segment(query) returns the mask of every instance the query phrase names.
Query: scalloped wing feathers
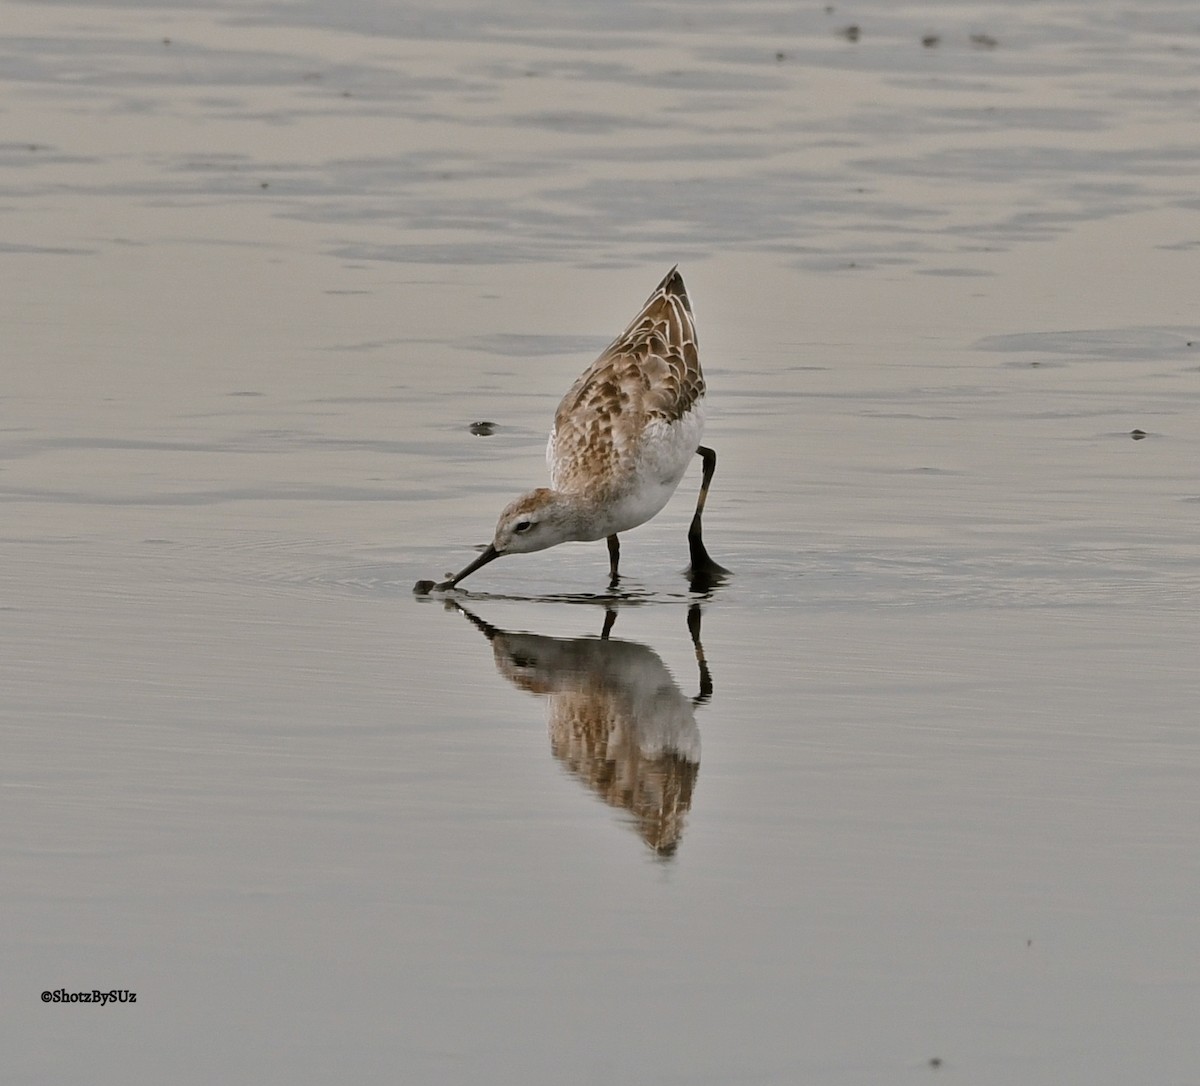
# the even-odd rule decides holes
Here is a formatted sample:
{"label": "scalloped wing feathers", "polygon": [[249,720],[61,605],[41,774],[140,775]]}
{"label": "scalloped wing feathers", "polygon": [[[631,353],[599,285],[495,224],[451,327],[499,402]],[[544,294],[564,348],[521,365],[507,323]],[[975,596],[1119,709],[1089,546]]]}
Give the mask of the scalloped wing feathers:
{"label": "scalloped wing feathers", "polygon": [[598,479],[617,480],[629,472],[638,456],[640,439],[654,423],[672,424],[697,409],[705,391],[690,303],[680,273],[673,267],[628,327],[575,382],[558,406],[547,452],[554,489],[573,492],[594,488]]}

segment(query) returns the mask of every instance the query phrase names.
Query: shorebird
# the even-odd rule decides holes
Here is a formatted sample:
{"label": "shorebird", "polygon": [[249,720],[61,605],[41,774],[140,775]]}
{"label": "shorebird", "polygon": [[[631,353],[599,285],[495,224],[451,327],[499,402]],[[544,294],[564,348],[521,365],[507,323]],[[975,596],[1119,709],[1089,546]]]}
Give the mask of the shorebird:
{"label": "shorebird", "polygon": [[701,519],[716,463],[716,452],[700,443],[704,423],[703,400],[705,392],[690,301],[677,267],[671,269],[624,332],[580,375],[557,407],[547,449],[552,488],[539,487],[515,499],[501,513],[492,542],[464,569],[440,583],[419,580],[413,590],[419,594],[450,589],[472,573],[501,556],[539,551],[567,541],[607,540],[610,563],[610,588],[619,584],[619,534],[643,524],[661,511],[677,488],[693,455],[702,457],[702,483],[688,535],[693,588],[704,590],[729,572],[711,559],[702,541]]}
{"label": "shorebird", "polygon": [[546,700],[551,752],[573,776],[613,807],[628,812],[638,833],[660,859],[674,855],[690,808],[700,763],[702,740],[694,711],[712,698],[713,683],[701,642],[701,606],[695,601],[688,606],[687,623],[699,672],[699,693],[686,696],[658,654],[647,645],[610,637],[619,612],[609,604],[599,637],[560,638],[502,629],[478,617],[456,599],[447,602],[484,634],[491,646],[497,671],[519,689]]}

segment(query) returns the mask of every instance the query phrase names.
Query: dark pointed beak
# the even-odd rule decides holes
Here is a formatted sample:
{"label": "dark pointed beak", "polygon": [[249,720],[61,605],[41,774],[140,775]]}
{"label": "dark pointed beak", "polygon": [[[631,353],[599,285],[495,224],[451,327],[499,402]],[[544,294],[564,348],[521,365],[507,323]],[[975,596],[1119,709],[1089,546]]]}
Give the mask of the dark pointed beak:
{"label": "dark pointed beak", "polygon": [[481,554],[461,571],[449,579],[434,586],[434,590],[447,590],[453,588],[463,579],[483,566],[489,563],[500,556],[494,545],[489,544]]}

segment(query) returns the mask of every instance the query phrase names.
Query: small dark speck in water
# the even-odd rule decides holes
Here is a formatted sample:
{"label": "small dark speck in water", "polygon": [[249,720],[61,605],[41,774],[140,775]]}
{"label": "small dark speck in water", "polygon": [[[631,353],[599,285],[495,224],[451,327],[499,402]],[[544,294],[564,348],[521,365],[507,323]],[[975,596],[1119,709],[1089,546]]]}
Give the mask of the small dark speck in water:
{"label": "small dark speck in water", "polygon": [[777,51],[775,54],[775,58],[777,62],[781,62],[785,60],[787,56],[785,52],[781,51]]}
{"label": "small dark speck in water", "polygon": [[171,44],[171,40],[169,37],[165,37],[161,40],[163,45],[168,46]]}
{"label": "small dark speck in water", "polygon": [[497,427],[495,423],[490,421],[483,420],[470,423],[469,430],[473,435],[482,437],[491,436],[495,433]]}
{"label": "small dark speck in water", "polygon": [[1033,943],[1033,941],[1030,937],[1026,940],[1026,944],[1027,948],[1028,948],[1032,947]]}
{"label": "small dark speck in water", "polygon": [[858,25],[852,24],[840,30],[839,34],[851,42],[857,42],[861,35],[861,30]]}
{"label": "small dark speck in water", "polygon": [[1147,436],[1147,432],[1136,428],[1131,431],[1129,436],[1136,441],[1145,439]]}
{"label": "small dark speck in water", "polygon": [[998,40],[990,35],[985,33],[976,33],[970,35],[970,42],[977,47],[989,49],[994,48],[998,45]]}
{"label": "small dark speck in water", "polygon": [[921,40],[923,47],[930,48],[937,46],[940,42],[940,36],[936,34],[926,34]]}
{"label": "small dark speck in water", "polygon": [[941,1067],[943,1062],[941,1058],[936,1056],[929,1059],[929,1066],[935,1069]]}
{"label": "small dark speck in water", "polygon": [[263,180],[260,184],[260,189],[267,189],[269,186],[269,182]]}

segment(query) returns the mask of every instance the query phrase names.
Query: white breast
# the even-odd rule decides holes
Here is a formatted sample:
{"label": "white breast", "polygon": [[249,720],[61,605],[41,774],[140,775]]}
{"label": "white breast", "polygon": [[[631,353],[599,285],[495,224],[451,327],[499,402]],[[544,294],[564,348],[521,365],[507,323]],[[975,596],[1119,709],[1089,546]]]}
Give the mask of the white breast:
{"label": "white breast", "polygon": [[649,520],[663,509],[677,488],[691,461],[702,436],[704,417],[698,404],[695,409],[672,423],[654,419],[644,430],[634,461],[634,467],[611,510],[606,535],[631,529]]}

